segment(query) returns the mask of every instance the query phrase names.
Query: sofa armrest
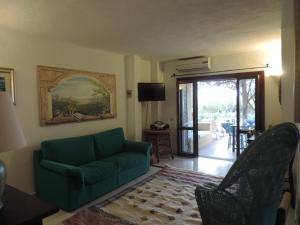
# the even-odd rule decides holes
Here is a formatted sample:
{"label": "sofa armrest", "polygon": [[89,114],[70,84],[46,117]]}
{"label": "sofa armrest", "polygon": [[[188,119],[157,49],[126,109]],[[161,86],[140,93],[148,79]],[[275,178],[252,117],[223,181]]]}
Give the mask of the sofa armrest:
{"label": "sofa armrest", "polygon": [[152,144],[150,143],[142,142],[130,141],[126,140],[125,142],[124,149],[125,152],[138,152],[146,154],[152,154]]}
{"label": "sofa armrest", "polygon": [[49,160],[41,160],[40,165],[42,167],[56,173],[69,177],[73,177],[78,185],[81,186],[84,184],[84,176],[82,171],[79,167],[67,164],[65,164]]}

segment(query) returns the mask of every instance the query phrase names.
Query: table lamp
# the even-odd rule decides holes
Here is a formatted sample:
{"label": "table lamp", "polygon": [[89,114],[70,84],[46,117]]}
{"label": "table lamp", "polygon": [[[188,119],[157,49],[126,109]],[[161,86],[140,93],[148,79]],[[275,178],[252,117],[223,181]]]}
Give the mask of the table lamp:
{"label": "table lamp", "polygon": [[[4,92],[0,92],[0,153],[3,152],[20,149],[26,145],[26,141],[19,122],[11,99],[8,94]],[[6,167],[3,161],[0,158],[0,211],[3,207],[3,202],[1,201],[5,186],[6,182]]]}

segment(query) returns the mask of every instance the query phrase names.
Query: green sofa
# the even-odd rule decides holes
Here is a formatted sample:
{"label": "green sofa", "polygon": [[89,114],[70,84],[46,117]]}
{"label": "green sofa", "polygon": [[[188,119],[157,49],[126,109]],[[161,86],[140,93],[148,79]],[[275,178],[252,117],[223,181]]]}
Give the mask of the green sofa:
{"label": "green sofa", "polygon": [[52,203],[67,211],[71,211],[76,209],[84,204],[101,196],[145,173],[149,170],[150,164],[151,144],[140,142],[136,142],[125,140],[122,127],[110,130],[92,135],[62,139],[45,141],[41,143],[42,149],[34,152],[34,164],[35,186],[37,196],[42,199]]}

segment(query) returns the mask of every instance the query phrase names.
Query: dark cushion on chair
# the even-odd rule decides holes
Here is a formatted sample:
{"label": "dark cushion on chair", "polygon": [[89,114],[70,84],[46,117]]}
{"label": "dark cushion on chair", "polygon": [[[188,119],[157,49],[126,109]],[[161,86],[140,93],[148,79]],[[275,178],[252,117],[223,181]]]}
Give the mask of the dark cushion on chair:
{"label": "dark cushion on chair", "polygon": [[41,142],[44,159],[51,160],[58,162],[77,166],[96,160],[94,149],[94,144],[92,136],[83,136],[79,137],[61,139]]}
{"label": "dark cushion on chair", "polygon": [[97,159],[101,159],[113,155],[122,151],[125,141],[124,133],[122,128],[117,128],[115,129],[114,129],[103,132],[93,135],[95,139],[95,150]]}

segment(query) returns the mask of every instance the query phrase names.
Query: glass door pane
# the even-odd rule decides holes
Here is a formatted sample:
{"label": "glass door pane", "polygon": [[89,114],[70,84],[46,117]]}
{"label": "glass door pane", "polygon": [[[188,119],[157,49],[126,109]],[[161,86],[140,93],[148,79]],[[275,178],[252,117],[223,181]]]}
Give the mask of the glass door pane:
{"label": "glass door pane", "polygon": [[193,130],[188,130],[182,129],[181,134],[181,153],[190,154],[192,155],[194,153],[194,149],[193,145],[194,141],[193,134]]}
{"label": "glass door pane", "polygon": [[247,144],[247,133],[251,130],[255,129],[256,125],[256,79],[254,78],[251,78],[247,79],[240,79],[239,82],[239,129],[240,149],[241,151],[246,148]]}
{"label": "glass door pane", "polygon": [[179,87],[179,142],[180,152],[181,154],[185,154],[194,155],[194,117],[193,119],[194,111],[194,98],[193,94],[194,90],[193,83],[180,83],[178,89]]}
{"label": "glass door pane", "polygon": [[227,160],[235,160],[234,131],[234,127],[236,124],[236,116],[237,118],[236,109],[237,109],[236,105],[237,93],[236,89],[237,83],[236,79],[217,79],[213,80],[205,80],[197,82],[198,107],[198,148],[199,156]]}
{"label": "glass door pane", "polygon": [[245,79],[239,80],[239,94],[240,102],[239,106],[240,110],[240,128],[250,128],[254,129],[255,127],[255,107],[256,103],[255,96],[255,80],[254,78],[252,79]]}
{"label": "glass door pane", "polygon": [[193,84],[191,83],[187,83],[189,84],[179,84],[179,88],[180,106],[180,112],[181,116],[180,119],[180,123],[181,127],[189,128],[193,128]]}

